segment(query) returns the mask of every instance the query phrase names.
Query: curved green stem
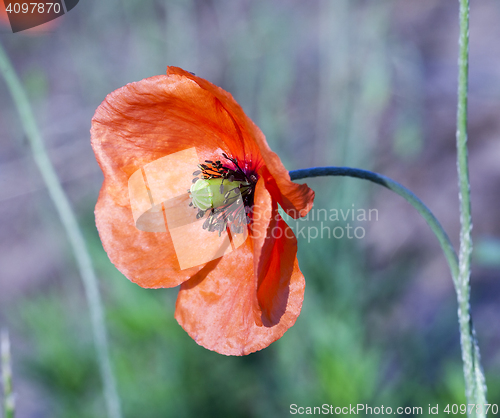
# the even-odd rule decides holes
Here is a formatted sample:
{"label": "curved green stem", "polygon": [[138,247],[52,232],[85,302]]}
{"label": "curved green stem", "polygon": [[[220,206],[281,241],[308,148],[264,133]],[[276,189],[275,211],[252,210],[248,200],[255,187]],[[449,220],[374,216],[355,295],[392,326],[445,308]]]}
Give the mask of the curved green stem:
{"label": "curved green stem", "polygon": [[426,221],[436,236],[444,252],[454,280],[456,285],[456,279],[458,276],[458,259],[452,244],[447,234],[435,216],[419,198],[411,191],[397,182],[383,175],[366,170],[358,169],[347,167],[316,167],[313,168],[290,171],[290,176],[292,180],[300,179],[309,177],[332,176],[342,176],[363,179],[370,181],[385,187],[401,196],[415,208]]}
{"label": "curved green stem", "polygon": [[[486,404],[486,387],[480,361],[480,355],[470,314],[470,308],[468,302],[468,293],[463,292],[464,284],[460,278],[460,268],[457,255],[446,232],[435,216],[415,194],[399,183],[383,175],[365,170],[346,167],[316,167],[306,169],[294,170],[289,173],[292,180],[304,179],[309,177],[336,176],[352,177],[367,180],[385,187],[401,196],[416,209],[425,220],[437,238],[444,253],[448,263],[455,286],[459,307],[458,312],[466,388],[467,403],[482,405]],[[467,304],[463,304],[464,293],[467,295]],[[484,414],[479,413],[471,416],[484,417]],[[471,365],[472,374],[468,374]]]}
{"label": "curved green stem", "polygon": [[89,307],[92,327],[99,365],[104,387],[104,392],[109,418],[121,418],[120,405],[115,382],[111,367],[106,331],[104,323],[104,314],[96,277],[91,258],[75,215],[49,158],[42,138],[39,131],[29,102],[25,91],[6,54],[0,44],[0,70],[5,80],[13,99],[32,150],[33,157],[39,169],[65,230],[74,254],[83,283]]}

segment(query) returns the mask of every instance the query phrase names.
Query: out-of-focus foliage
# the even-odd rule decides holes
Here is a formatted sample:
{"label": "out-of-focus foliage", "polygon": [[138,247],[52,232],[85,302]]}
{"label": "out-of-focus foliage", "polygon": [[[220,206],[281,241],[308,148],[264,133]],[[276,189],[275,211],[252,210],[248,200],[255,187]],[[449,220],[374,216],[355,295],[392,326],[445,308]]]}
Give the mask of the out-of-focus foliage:
{"label": "out-of-focus foliage", "polygon": [[[457,9],[448,2],[435,0],[416,2],[329,0],[300,1],[160,0],[84,0],[61,20],[53,32],[35,35],[1,33],[1,37],[29,93],[54,162],[83,224],[101,281],[113,362],[125,417],[289,417],[290,405],[309,406],[359,404],[412,407],[465,402],[455,304],[451,278],[433,236],[407,205],[380,189],[353,179],[330,178],[307,181],[316,192],[315,208],[340,211],[377,209],[377,218],[369,222],[315,218],[289,222],[299,237],[299,262],[307,283],[302,315],[284,337],[263,351],[244,357],[225,357],[198,347],[174,320],[176,289],[145,290],[131,283],[112,266],[102,248],[93,222],[93,209],[102,179],[90,149],[88,129],[94,111],[108,93],[127,83],[165,72],[167,64],[179,66],[228,89],[262,130],[289,169],[318,165],[350,165],[384,172],[416,190],[436,213],[455,240],[457,214],[453,132],[456,41],[448,42],[436,20],[453,32]],[[0,84],[1,165],[0,244],[3,269],[0,318],[14,331],[14,363],[19,417],[102,417],[104,408],[83,292],[57,218],[29,157],[16,116],[4,86]],[[499,217],[480,192],[474,201],[480,214],[475,231],[482,236],[486,229],[493,238],[478,247],[473,283],[473,310],[485,361],[491,403],[500,400],[498,333],[491,328],[499,313],[498,262]],[[313,237],[315,230],[363,226],[364,239]],[[478,159],[474,166],[475,148],[487,156],[499,150],[478,140],[472,150],[473,167],[488,167]],[[500,91],[500,81],[482,73],[491,83],[491,91]],[[496,170],[490,177],[491,188],[499,184]],[[473,190],[482,191],[472,173]],[[497,108],[484,104],[485,114]],[[473,124],[471,134],[484,132]],[[472,122],[484,120],[472,114]]]}

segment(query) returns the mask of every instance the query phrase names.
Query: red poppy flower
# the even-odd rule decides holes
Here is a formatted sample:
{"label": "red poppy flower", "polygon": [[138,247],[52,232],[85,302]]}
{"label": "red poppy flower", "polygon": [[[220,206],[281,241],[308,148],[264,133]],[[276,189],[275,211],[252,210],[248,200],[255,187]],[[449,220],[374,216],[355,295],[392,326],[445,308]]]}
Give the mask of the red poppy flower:
{"label": "red poppy flower", "polygon": [[[91,130],[92,146],[104,174],[104,181],[95,210],[97,227],[105,250],[113,263],[127,278],[145,288],[171,287],[181,285],[176,305],[175,317],[179,323],[199,345],[226,355],[244,355],[261,349],[278,339],[293,325],[301,310],[305,283],[296,258],[297,242],[293,233],[278,213],[278,205],[295,218],[305,215],[313,205],[314,193],[307,185],[293,183],[277,155],[271,151],[261,131],[246,115],[228,92],[179,68],[169,67],[166,75],[152,77],[123,87],[108,95],[95,113]],[[164,189],[180,189],[184,193],[166,203]],[[232,244],[215,255],[211,249],[224,239]],[[190,251],[194,258],[182,258],[179,247]],[[194,265],[210,252],[211,257],[199,265]],[[177,208],[182,208],[180,218],[175,218]],[[193,158],[199,158],[198,164],[192,166]],[[185,185],[192,185],[188,194]]]}

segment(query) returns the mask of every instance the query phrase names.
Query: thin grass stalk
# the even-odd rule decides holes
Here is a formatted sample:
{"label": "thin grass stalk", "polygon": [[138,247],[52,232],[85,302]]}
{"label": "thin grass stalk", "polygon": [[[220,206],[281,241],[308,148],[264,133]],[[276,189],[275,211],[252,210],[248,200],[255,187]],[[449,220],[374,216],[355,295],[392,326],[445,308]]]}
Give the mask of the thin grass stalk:
{"label": "thin grass stalk", "polygon": [[368,180],[384,186],[400,195],[412,205],[426,221],[438,239],[449,265],[457,294],[459,326],[465,384],[465,392],[468,405],[474,405],[474,408],[467,407],[468,416],[481,418],[486,417],[485,410],[487,388],[483,371],[480,360],[480,352],[470,312],[470,273],[472,246],[471,232],[472,228],[469,175],[468,170],[467,141],[468,64],[469,24],[469,0],[459,0],[460,4],[459,20],[460,26],[459,44],[458,77],[457,130],[456,134],[457,150],[457,165],[459,185],[460,215],[461,226],[459,255],[458,258],[445,231],[432,213],[412,192],[393,180],[381,175],[364,170],[355,169],[344,167],[323,167],[291,171],[290,175],[292,179],[329,175],[354,177]]}
{"label": "thin grass stalk", "polygon": [[[460,33],[459,38],[457,119],[456,141],[457,151],[457,164],[459,191],[461,229],[460,234],[459,265],[459,271],[456,289],[457,293],[459,321],[467,402],[471,404],[486,405],[486,385],[480,362],[480,354],[470,314],[470,275],[472,244],[471,232],[472,228],[467,142],[468,76],[469,22],[469,0],[459,0],[460,5],[459,16]],[[481,410],[469,415],[472,416],[484,417],[485,415]]]}
{"label": "thin grass stalk", "polygon": [[[480,362],[480,354],[470,316],[469,304],[460,305],[462,295],[460,290],[463,285],[460,281],[460,273],[459,260],[451,242],[445,230],[429,208],[411,191],[399,183],[383,175],[366,170],[344,167],[317,167],[290,171],[291,180],[296,180],[310,177],[331,176],[341,176],[357,178],[367,180],[383,186],[401,196],[417,210],[427,223],[437,238],[447,260],[455,286],[459,303],[459,318],[466,387],[467,404],[481,405],[478,409],[472,411],[468,408],[469,416],[481,418],[485,417],[484,408],[486,401],[486,386],[484,376]],[[463,316],[467,318],[466,327],[462,324]],[[471,368],[466,369],[466,365]],[[465,341],[467,345],[463,346]]]}
{"label": "thin grass stalk", "polygon": [[1,366],[3,390],[3,402],[4,418],[14,418],[15,412],[15,399],[13,391],[12,378],[12,372],[10,348],[10,339],[7,330],[2,330],[0,337],[0,346]]}
{"label": "thin grass stalk", "polygon": [[29,143],[31,147],[33,157],[38,167],[65,230],[76,260],[77,265],[82,279],[89,308],[93,335],[102,382],[107,411],[107,415],[111,418],[121,418],[121,409],[115,380],[111,366],[103,308],[95,272],[83,235],[77,221],[76,217],[47,153],[46,148],[36,123],[27,95],[10,61],[2,46],[0,44],[0,69],[13,99]]}

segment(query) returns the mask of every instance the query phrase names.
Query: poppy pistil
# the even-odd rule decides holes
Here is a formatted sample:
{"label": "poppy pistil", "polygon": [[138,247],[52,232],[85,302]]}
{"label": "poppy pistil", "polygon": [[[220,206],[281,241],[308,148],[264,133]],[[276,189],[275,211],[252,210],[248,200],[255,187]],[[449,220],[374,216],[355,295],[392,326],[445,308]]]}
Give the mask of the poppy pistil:
{"label": "poppy pistil", "polygon": [[201,218],[208,213],[207,218],[203,225],[204,229],[221,233],[229,226],[234,233],[242,233],[244,227],[251,222],[251,212],[253,204],[253,198],[257,177],[253,174],[246,174],[239,165],[237,160],[229,157],[223,153],[223,157],[230,161],[234,166],[233,168],[223,165],[220,160],[213,161],[207,160],[203,163],[198,165],[199,169],[193,172],[194,177],[189,192],[192,199],[191,206],[198,210],[197,218]]}

